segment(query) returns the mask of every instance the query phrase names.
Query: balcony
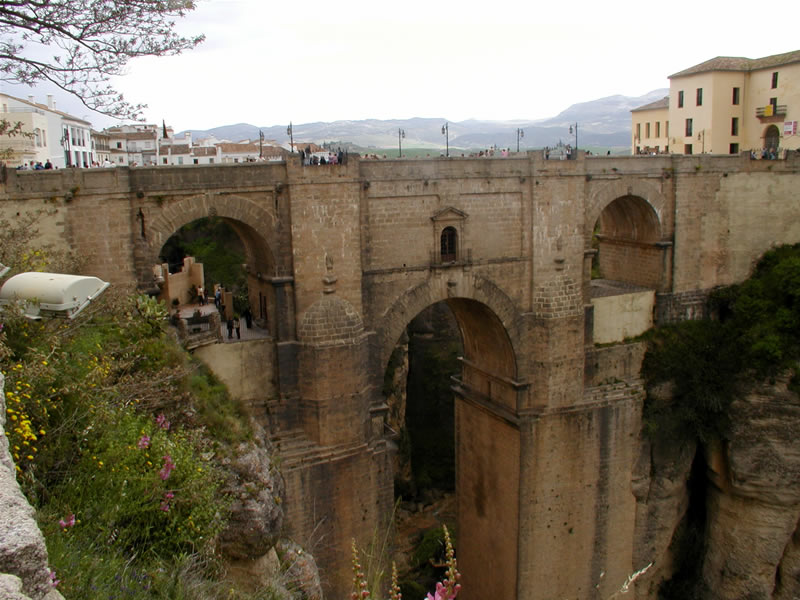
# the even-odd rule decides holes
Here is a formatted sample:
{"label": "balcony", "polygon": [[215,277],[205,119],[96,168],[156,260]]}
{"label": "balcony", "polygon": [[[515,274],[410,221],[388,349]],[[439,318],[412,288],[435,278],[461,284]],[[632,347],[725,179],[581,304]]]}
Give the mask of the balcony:
{"label": "balcony", "polygon": [[462,266],[473,264],[472,253],[472,249],[461,249],[458,251],[451,254],[442,255],[441,251],[438,247],[435,251],[431,251],[430,256],[430,266],[435,267]]}
{"label": "balcony", "polygon": [[756,117],[760,119],[775,117],[784,117],[787,113],[787,105],[775,105],[769,104],[762,107],[756,107]]}

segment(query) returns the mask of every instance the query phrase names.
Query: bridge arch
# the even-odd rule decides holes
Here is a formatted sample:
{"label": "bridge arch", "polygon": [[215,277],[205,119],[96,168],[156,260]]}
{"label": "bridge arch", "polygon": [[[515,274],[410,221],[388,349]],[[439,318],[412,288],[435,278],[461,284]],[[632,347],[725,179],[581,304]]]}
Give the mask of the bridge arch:
{"label": "bridge arch", "polygon": [[144,229],[147,249],[144,258],[146,268],[159,262],[159,255],[163,246],[171,236],[183,226],[197,220],[210,217],[220,217],[230,224],[245,245],[248,265],[266,264],[272,269],[263,271],[263,275],[273,275],[275,267],[275,254],[272,248],[275,244],[277,216],[256,203],[237,195],[201,195],[184,198],[175,202],[170,202],[151,214],[149,221]]}
{"label": "bridge arch", "polygon": [[520,506],[518,502],[521,438],[518,410],[524,387],[519,381],[522,340],[519,332],[521,315],[511,299],[493,282],[471,273],[453,269],[445,269],[399,297],[384,314],[376,329],[385,332],[381,341],[381,368],[386,369],[391,352],[408,323],[429,306],[445,302],[454,315],[461,337],[463,352],[461,376],[451,388],[455,398],[454,414],[455,432],[455,488],[457,501],[459,541],[457,550],[463,582],[474,598],[515,598],[517,593],[519,517]]}
{"label": "bridge arch", "polygon": [[[186,197],[176,201],[168,202],[146,213],[141,209],[139,217],[142,221],[142,238],[144,249],[139,255],[137,271],[143,279],[140,284],[147,288],[153,282],[146,280],[155,265],[160,264],[160,253],[169,238],[187,224],[206,218],[218,218],[224,220],[238,236],[244,248],[250,308],[253,315],[262,325],[272,329],[271,321],[276,309],[275,291],[270,283],[272,278],[282,271],[273,249],[277,244],[277,216],[257,203],[237,195],[204,194],[204,195]],[[209,286],[215,282],[207,281],[205,285]]]}
{"label": "bridge arch", "polygon": [[586,211],[585,230],[585,244],[594,252],[593,263],[586,263],[585,281],[596,277],[608,280],[662,291],[668,286],[671,260],[671,213],[667,196],[662,192],[660,183],[640,182],[623,186],[618,181],[600,188],[592,196]]}
{"label": "bridge arch", "polygon": [[[441,276],[429,278],[424,282],[408,290],[396,299],[374,325],[374,329],[379,332],[380,363],[384,368],[388,363],[395,345],[410,321],[427,307],[438,302],[450,300],[450,304],[459,305],[471,300],[481,304],[492,313],[492,317],[507,339],[508,345],[504,350],[503,366],[497,365],[506,377],[518,377],[517,358],[520,354],[522,340],[517,325],[520,313],[512,299],[496,285],[486,278],[459,270],[441,270]],[[465,339],[465,351],[467,359],[477,348],[478,338],[471,342],[474,351],[468,353]],[[496,328],[490,336],[500,336],[500,329]],[[468,311],[461,314],[466,317]]]}
{"label": "bridge arch", "polygon": [[587,201],[584,217],[584,233],[588,248],[591,244],[591,240],[595,225],[606,208],[618,199],[628,197],[637,198],[651,209],[658,224],[657,239],[661,240],[671,237],[672,224],[670,207],[672,203],[669,197],[664,191],[664,179],[626,181],[619,179],[595,185]]}

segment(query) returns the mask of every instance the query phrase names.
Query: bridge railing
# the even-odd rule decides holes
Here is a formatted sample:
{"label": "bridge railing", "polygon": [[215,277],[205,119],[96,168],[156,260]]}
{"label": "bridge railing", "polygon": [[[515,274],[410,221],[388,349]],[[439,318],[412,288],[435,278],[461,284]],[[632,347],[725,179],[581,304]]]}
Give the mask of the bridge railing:
{"label": "bridge railing", "polygon": [[463,248],[454,253],[442,255],[440,247],[430,252],[430,265],[435,266],[468,265],[473,263],[472,252],[472,248]]}

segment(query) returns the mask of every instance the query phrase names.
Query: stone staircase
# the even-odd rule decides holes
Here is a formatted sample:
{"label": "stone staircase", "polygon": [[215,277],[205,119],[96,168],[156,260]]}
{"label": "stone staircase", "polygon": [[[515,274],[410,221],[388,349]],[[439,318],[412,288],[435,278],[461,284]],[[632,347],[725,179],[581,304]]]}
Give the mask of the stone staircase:
{"label": "stone staircase", "polygon": [[339,460],[366,449],[367,445],[362,442],[357,442],[333,446],[322,446],[309,439],[303,429],[292,429],[274,433],[271,437],[272,444],[281,462],[281,471],[285,473],[301,468],[307,468],[315,465]]}

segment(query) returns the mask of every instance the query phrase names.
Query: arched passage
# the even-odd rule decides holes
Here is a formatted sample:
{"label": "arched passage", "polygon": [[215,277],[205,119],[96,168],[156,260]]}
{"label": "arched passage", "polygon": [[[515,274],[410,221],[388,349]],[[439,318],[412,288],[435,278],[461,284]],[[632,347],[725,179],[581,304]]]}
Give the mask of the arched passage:
{"label": "arched passage", "polygon": [[664,276],[663,251],[658,243],[661,238],[661,228],[657,214],[651,205],[640,196],[626,195],[616,199],[606,206],[600,215],[595,225],[593,235],[593,246],[597,249],[597,254],[593,276],[643,287],[657,289],[661,284]]}
{"label": "arched passage", "polygon": [[[241,242],[244,252],[244,261],[250,308],[253,317],[269,329],[271,317],[275,311],[275,291],[270,282],[279,270],[272,247],[277,234],[274,227],[269,227],[276,222],[274,215],[260,206],[243,198],[233,196],[223,198],[194,197],[163,205],[156,210],[152,208],[146,213],[142,210],[139,215],[142,220],[142,238],[145,248],[137,272],[146,274],[151,273],[153,266],[159,264],[163,247],[172,235],[188,224],[212,217],[226,223],[235,233]],[[216,282],[207,281],[205,285],[210,286]]]}
{"label": "arched passage", "polygon": [[767,127],[764,133],[764,147],[769,151],[776,151],[780,144],[780,130],[776,125],[772,124]]}
{"label": "arched passage", "polygon": [[[518,363],[514,349],[514,312],[503,293],[487,281],[454,275],[441,290],[431,281],[409,292],[395,303],[396,314],[387,314],[387,322],[401,317],[404,327],[420,312],[430,305],[438,302],[447,304],[455,319],[463,346],[461,375],[453,380],[455,437],[458,558],[464,585],[464,596],[467,600],[494,597],[512,599],[516,597],[518,567],[520,440],[519,422],[517,417],[518,397],[524,387],[518,380]],[[387,361],[382,361],[382,367],[386,369]]]}

